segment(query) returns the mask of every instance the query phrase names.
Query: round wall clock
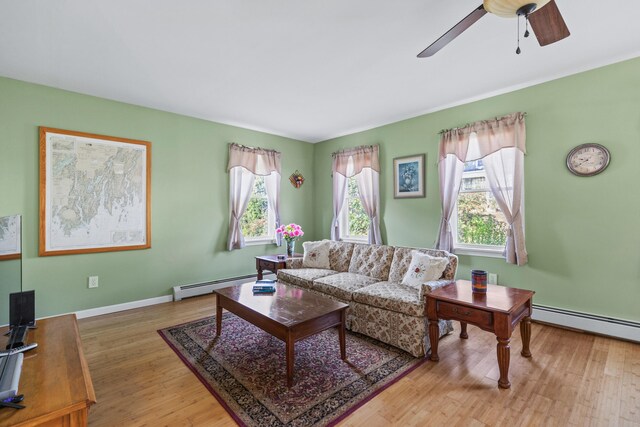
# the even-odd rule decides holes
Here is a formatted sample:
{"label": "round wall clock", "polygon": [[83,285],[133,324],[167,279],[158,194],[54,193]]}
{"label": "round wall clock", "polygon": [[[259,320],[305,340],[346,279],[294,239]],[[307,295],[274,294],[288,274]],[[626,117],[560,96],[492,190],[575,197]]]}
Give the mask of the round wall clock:
{"label": "round wall clock", "polygon": [[569,171],[578,176],[593,176],[603,171],[608,165],[610,161],[610,154],[607,148],[599,144],[593,143],[585,143],[577,146],[570,151],[566,159],[566,164]]}

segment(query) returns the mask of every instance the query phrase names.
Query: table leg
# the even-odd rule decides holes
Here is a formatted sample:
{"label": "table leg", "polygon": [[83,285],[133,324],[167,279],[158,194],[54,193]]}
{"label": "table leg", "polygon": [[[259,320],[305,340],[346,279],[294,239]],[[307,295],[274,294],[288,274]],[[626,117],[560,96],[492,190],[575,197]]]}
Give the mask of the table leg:
{"label": "table leg", "polygon": [[221,336],[222,316],[222,307],[220,301],[220,296],[216,294],[216,336]]}
{"label": "table leg", "polygon": [[461,327],[460,338],[463,339],[468,339],[467,328],[467,323],[465,322],[460,322]]}
{"label": "table leg", "polygon": [[500,378],[498,382],[499,387],[506,389],[510,388],[510,383],[508,377],[509,368],[510,360],[510,338],[506,338],[497,337],[498,342],[497,347],[497,356],[500,374]]}
{"label": "table leg", "polygon": [[261,266],[259,266],[257,270],[257,280],[262,280],[263,278],[263,270]]}
{"label": "table leg", "polygon": [[520,328],[521,336],[523,347],[521,353],[522,356],[527,357],[531,357],[532,355],[530,351],[531,326],[531,316],[526,316],[528,317],[523,318],[520,324]]}
{"label": "table leg", "polygon": [[294,352],[295,342],[289,334],[286,340],[286,357],[287,379],[287,387],[291,387],[293,382],[294,360]]}
{"label": "table leg", "polygon": [[339,328],[340,351],[342,360],[346,360],[346,343],[345,330],[346,316],[345,311],[347,310],[342,310],[341,315],[341,323],[338,328]]}
{"label": "table leg", "polygon": [[431,354],[430,359],[435,362],[439,361],[438,351],[439,329],[438,320],[429,320],[429,336],[431,348]]}

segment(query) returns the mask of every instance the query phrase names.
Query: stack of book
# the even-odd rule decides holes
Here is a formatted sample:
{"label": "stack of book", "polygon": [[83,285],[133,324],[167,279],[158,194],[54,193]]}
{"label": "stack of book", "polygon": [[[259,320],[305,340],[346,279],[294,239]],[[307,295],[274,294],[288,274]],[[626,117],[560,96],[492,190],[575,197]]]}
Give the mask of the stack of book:
{"label": "stack of book", "polygon": [[276,281],[274,280],[257,280],[253,286],[253,293],[274,293],[276,289],[275,285]]}

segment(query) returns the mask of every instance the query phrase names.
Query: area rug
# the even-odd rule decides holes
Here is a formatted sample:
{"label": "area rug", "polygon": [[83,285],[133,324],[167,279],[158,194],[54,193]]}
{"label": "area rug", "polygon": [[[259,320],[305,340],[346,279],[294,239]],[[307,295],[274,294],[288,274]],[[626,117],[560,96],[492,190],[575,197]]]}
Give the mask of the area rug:
{"label": "area rug", "polygon": [[403,351],[358,334],[347,332],[346,342],[347,362],[340,360],[338,332],[333,328],[296,343],[293,386],[287,389],[286,380],[285,347],[283,342],[231,313],[223,313],[221,337],[215,338],[215,316],[157,331],[183,361],[225,408],[240,426],[321,426],[334,425],[397,380],[424,362],[425,358],[416,358]]}

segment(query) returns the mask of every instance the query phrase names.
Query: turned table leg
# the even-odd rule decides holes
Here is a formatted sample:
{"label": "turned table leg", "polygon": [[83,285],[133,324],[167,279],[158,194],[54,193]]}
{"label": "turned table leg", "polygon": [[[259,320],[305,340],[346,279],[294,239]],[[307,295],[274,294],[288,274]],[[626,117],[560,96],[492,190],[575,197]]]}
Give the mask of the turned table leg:
{"label": "turned table leg", "polygon": [[463,339],[468,339],[467,328],[467,323],[465,322],[460,322],[461,327],[460,338]]}
{"label": "turned table leg", "polygon": [[530,347],[531,329],[531,318],[532,317],[528,316],[523,318],[520,324],[520,328],[521,336],[523,347],[521,353],[522,356],[527,357],[531,357]]}
{"label": "turned table leg", "polygon": [[438,320],[429,320],[429,336],[431,349],[431,353],[430,360],[435,361],[439,361],[438,350],[439,333],[439,329]]}
{"label": "turned table leg", "polygon": [[510,388],[510,383],[508,377],[509,368],[510,360],[510,338],[503,338],[497,337],[498,342],[497,347],[497,356],[500,374],[500,378],[498,382],[499,387],[507,389]]}

